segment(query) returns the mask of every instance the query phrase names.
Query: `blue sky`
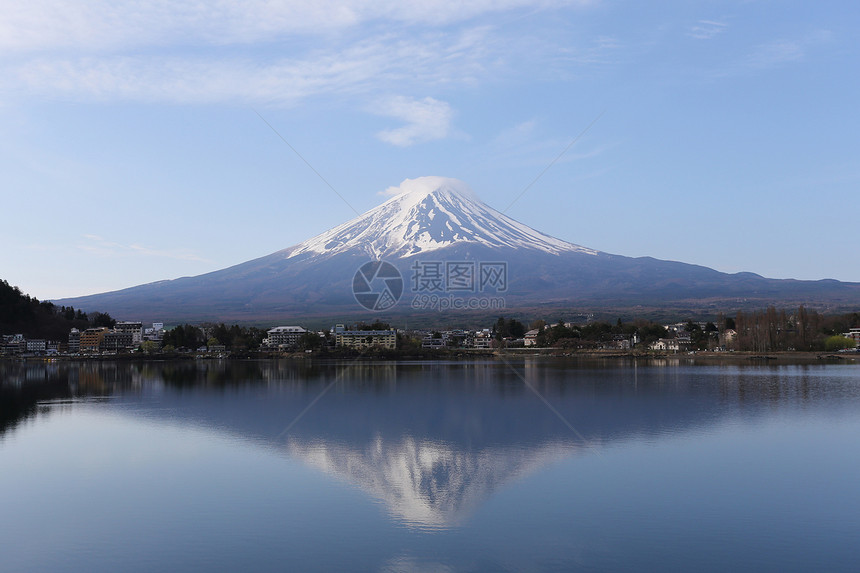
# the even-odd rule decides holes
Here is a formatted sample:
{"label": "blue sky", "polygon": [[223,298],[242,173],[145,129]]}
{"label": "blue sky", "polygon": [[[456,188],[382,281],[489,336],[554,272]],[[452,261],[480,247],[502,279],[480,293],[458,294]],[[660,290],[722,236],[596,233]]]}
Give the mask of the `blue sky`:
{"label": "blue sky", "polygon": [[860,280],[856,238],[860,198],[860,129],[857,33],[860,13],[851,2],[518,0],[463,2],[246,0],[242,2],[34,0],[0,5],[0,165],[2,196],[0,277],[43,299],[82,295],[216,270],[290,246],[356,215],[257,117],[259,112],[359,212],[383,202],[381,192],[407,178],[436,174],[465,180],[490,205],[503,210],[589,123],[594,125],[507,212],[514,218],[559,238],[607,252],[693,262],[729,272],[750,271],[777,278]]}

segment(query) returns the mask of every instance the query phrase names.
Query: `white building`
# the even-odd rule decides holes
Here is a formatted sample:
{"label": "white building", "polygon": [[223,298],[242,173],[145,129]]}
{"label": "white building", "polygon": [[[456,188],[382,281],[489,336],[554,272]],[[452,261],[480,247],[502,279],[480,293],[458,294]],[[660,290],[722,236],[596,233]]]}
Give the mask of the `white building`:
{"label": "white building", "polygon": [[691,343],[689,338],[672,338],[671,339],[661,338],[648,347],[652,350],[673,352],[686,351],[691,348]]}
{"label": "white building", "polygon": [[26,342],[26,346],[27,352],[45,352],[47,348],[46,340],[40,339],[27,339]]}
{"label": "white building", "polygon": [[268,347],[280,349],[295,347],[298,343],[299,338],[308,331],[300,326],[280,326],[268,330],[268,337],[265,343]]}
{"label": "white building", "polygon": [[479,349],[489,349],[492,347],[493,339],[492,335],[489,329],[485,329],[476,333],[474,339],[474,348]]}
{"label": "white building", "polygon": [[159,322],[157,323],[152,323],[152,328],[145,328],[143,331],[143,340],[148,341],[156,342],[160,344],[163,338],[164,332],[164,323]]}

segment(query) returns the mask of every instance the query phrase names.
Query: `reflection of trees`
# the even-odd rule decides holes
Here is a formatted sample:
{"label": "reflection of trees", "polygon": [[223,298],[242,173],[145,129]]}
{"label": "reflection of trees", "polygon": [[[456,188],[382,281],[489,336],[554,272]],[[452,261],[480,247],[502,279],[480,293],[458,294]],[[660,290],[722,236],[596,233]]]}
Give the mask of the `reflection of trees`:
{"label": "reflection of trees", "polygon": [[49,400],[69,398],[71,394],[65,370],[55,364],[41,363],[0,363],[0,435],[14,428],[22,421],[36,414],[39,402]]}
{"label": "reflection of trees", "polygon": [[48,382],[37,384],[28,384],[20,387],[16,387],[4,385],[0,386],[0,435],[15,428],[20,422],[36,414],[39,401],[54,400],[70,397],[71,393],[67,384],[59,382]]}
{"label": "reflection of trees", "polygon": [[141,385],[141,365],[128,363],[94,362],[1,362],[0,367],[0,434],[17,426],[20,421],[36,414],[40,402],[71,399],[107,396],[118,391]]}

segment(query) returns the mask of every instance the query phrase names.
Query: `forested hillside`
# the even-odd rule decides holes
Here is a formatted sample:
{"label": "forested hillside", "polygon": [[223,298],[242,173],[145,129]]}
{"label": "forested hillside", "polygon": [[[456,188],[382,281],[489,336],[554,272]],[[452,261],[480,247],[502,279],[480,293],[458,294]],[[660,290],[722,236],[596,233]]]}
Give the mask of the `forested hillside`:
{"label": "forested hillside", "polygon": [[40,338],[59,341],[67,339],[69,331],[73,328],[84,329],[94,326],[112,326],[115,322],[108,314],[98,312],[84,313],[71,307],[59,306],[47,301],[40,301],[23,293],[18,287],[11,286],[6,280],[0,280],[0,334],[22,334],[29,338]]}

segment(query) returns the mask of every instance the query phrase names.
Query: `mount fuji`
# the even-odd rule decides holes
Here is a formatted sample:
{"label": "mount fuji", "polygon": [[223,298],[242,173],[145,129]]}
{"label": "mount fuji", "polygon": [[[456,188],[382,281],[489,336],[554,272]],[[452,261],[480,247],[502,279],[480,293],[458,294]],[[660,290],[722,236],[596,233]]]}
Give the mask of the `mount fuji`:
{"label": "mount fuji", "polygon": [[[101,310],[127,320],[267,322],[300,319],[367,319],[369,314],[354,295],[360,269],[372,261],[385,261],[398,270],[402,278],[394,303],[385,307],[385,316],[424,314],[425,318],[439,315],[438,308],[415,310],[413,302],[418,293],[477,298],[489,296],[476,284],[480,277],[461,276],[455,293],[441,276],[437,282],[419,284],[419,269],[445,269],[447,263],[477,274],[481,263],[502,265],[505,273],[503,285],[495,284],[492,294],[503,300],[504,309],[495,308],[492,314],[523,312],[527,309],[564,312],[654,308],[705,313],[768,305],[806,305],[828,311],[860,306],[860,284],[830,280],[812,281],[768,279],[752,273],[727,274],[701,266],[646,257],[632,258],[597,251],[541,233],[484,204],[463,181],[442,177],[423,177],[402,182],[397,195],[358,217],[297,245],[235,266],[202,275],[152,283],[117,291],[54,301],[86,310]],[[374,283],[361,279],[363,289]]]}

